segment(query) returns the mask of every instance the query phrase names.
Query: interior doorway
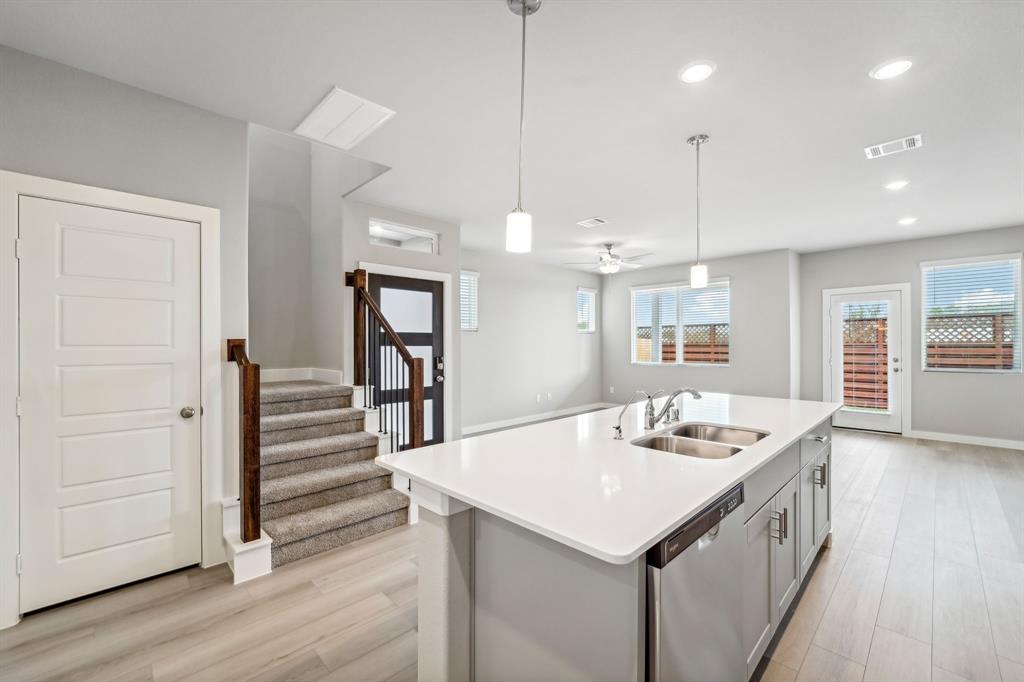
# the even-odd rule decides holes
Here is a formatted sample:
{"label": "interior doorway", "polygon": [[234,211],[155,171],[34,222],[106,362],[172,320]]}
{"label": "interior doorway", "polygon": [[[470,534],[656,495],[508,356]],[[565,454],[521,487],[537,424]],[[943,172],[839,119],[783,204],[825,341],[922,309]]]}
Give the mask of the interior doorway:
{"label": "interior doorway", "polygon": [[909,328],[906,322],[909,311],[909,284],[823,290],[823,396],[825,400],[840,402],[843,406],[832,419],[835,426],[895,433],[902,433],[909,429],[909,376],[906,370],[912,365],[909,356]]}

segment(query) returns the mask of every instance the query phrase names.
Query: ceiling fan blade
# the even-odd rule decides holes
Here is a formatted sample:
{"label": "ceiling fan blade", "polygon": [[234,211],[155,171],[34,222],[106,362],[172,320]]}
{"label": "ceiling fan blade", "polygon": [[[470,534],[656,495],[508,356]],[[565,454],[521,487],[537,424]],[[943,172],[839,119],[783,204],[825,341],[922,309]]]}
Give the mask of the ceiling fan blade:
{"label": "ceiling fan blade", "polygon": [[621,259],[624,261],[631,261],[636,260],[650,256],[655,255],[652,253],[645,253]]}
{"label": "ceiling fan blade", "polygon": [[622,267],[633,268],[639,268],[644,266],[639,263],[634,263],[626,261],[622,261],[618,264]]}
{"label": "ceiling fan blade", "polygon": [[595,263],[592,261],[588,261],[584,262],[565,262],[562,264],[567,265],[586,265],[595,266]]}

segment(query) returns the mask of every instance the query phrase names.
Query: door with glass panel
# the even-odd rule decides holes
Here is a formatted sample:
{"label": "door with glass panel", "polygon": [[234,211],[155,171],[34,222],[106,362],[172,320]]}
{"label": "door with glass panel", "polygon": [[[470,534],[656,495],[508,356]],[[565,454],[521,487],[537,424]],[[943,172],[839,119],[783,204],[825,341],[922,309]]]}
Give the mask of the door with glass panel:
{"label": "door with glass panel", "polygon": [[905,360],[902,356],[901,291],[893,290],[858,293],[833,294],[828,297],[828,313],[826,321],[829,339],[827,361],[828,379],[826,398],[844,405],[834,417],[835,426],[902,433],[903,372]]}
{"label": "door with glass panel", "polygon": [[[424,403],[424,446],[439,443],[444,441],[444,395],[443,282],[371,273],[368,278],[369,292],[378,304],[384,316],[412,355],[423,359]],[[398,444],[405,446],[409,439],[408,371],[401,362],[397,362],[386,338],[382,335],[372,339],[379,342],[376,349],[368,348],[368,353],[377,357],[379,361],[370,363],[370,381],[374,387],[375,403],[385,409],[394,404],[398,431]]]}

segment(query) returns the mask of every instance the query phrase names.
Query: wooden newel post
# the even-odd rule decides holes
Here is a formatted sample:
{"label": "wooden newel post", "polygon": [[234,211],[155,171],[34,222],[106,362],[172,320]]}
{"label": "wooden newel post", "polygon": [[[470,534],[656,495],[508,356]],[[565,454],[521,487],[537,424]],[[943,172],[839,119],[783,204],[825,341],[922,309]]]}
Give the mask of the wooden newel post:
{"label": "wooden newel post", "polygon": [[414,448],[422,447],[424,439],[424,375],[423,358],[412,358],[412,364],[410,376],[409,425],[410,430],[409,447]]}
{"label": "wooden newel post", "polygon": [[246,352],[246,343],[244,339],[228,339],[227,344],[228,358],[237,364],[239,372],[239,491],[240,513],[240,537],[243,543],[261,538],[260,518],[260,366],[249,361]]}
{"label": "wooden newel post", "polygon": [[358,268],[353,274],[350,284],[353,288],[353,306],[354,354],[354,384],[360,385],[365,383],[365,366],[366,350],[365,346],[366,336],[366,305],[361,292],[368,289],[367,271]]}

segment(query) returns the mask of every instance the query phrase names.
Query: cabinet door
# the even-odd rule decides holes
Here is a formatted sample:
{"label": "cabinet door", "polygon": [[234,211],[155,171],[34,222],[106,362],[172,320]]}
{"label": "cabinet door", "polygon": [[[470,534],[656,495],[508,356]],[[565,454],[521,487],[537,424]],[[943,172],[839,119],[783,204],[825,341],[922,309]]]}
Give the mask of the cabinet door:
{"label": "cabinet door", "polygon": [[814,545],[819,548],[831,529],[831,446],[827,446],[821,453],[815,463],[815,480],[813,504],[814,510]]}
{"label": "cabinet door", "polygon": [[796,595],[799,588],[800,564],[799,545],[797,535],[797,515],[799,494],[798,477],[794,477],[779,492],[773,500],[776,535],[781,535],[781,539],[776,538],[772,546],[774,554],[772,582],[772,620],[776,625],[785,614]]}
{"label": "cabinet door", "polygon": [[770,499],[745,523],[746,547],[744,560],[743,609],[743,644],[747,657],[747,678],[752,675],[770,641],[774,631],[771,568],[773,556],[773,510],[774,502]]}
{"label": "cabinet door", "polygon": [[814,514],[817,462],[813,462],[802,468],[798,477],[799,497],[799,504],[797,508],[797,529],[800,563],[800,570],[799,574],[801,582],[807,574],[820,546],[816,541],[817,531]]}

